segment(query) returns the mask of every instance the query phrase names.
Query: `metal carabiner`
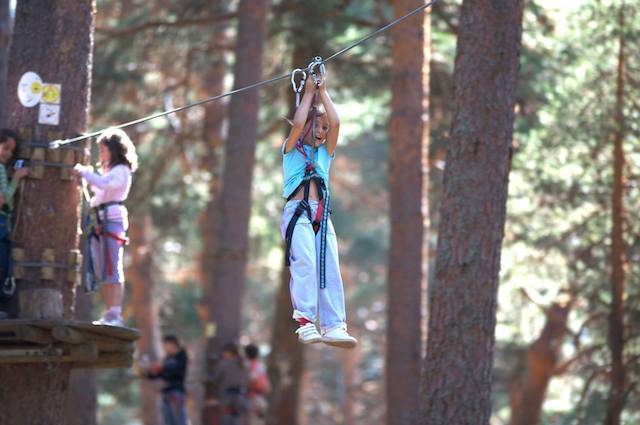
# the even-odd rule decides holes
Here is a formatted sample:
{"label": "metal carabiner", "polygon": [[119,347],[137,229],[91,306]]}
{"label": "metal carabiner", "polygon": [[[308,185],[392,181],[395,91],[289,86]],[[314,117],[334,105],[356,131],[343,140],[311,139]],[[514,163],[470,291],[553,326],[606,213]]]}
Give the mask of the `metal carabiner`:
{"label": "metal carabiner", "polygon": [[[296,107],[298,107],[300,103],[300,96],[305,83],[306,82],[307,74],[304,70],[298,68],[293,70],[291,74],[291,82],[294,92],[296,96]],[[299,86],[296,85],[296,76],[297,72],[302,74],[302,78],[300,79]]]}
{"label": "metal carabiner", "polygon": [[316,73],[316,68],[318,68],[321,76],[326,75],[326,69],[322,59],[320,56],[315,56],[309,64],[307,68],[308,71],[311,76],[316,84],[318,84],[318,79]]}
{"label": "metal carabiner", "polygon": [[[291,82],[293,89],[294,93],[300,93],[302,90],[304,86],[307,76],[306,72],[304,70],[297,68],[299,69],[294,69],[291,74]],[[296,74],[301,72],[302,76],[298,87],[296,84]]]}
{"label": "metal carabiner", "polygon": [[9,297],[13,296],[15,294],[16,286],[15,278],[13,277],[7,277],[4,282],[2,286],[2,292],[4,296]]}

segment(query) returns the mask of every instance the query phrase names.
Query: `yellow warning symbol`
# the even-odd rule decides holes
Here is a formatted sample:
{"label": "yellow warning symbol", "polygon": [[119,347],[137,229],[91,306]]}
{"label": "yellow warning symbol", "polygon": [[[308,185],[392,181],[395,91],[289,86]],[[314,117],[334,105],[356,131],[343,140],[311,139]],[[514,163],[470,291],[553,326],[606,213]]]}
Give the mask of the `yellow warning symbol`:
{"label": "yellow warning symbol", "polygon": [[42,85],[40,82],[36,81],[32,83],[30,87],[31,88],[31,92],[36,95],[40,93],[42,90]]}
{"label": "yellow warning symbol", "polygon": [[43,93],[42,102],[50,104],[59,104],[60,102],[61,88],[61,84],[47,84],[46,82],[43,88]]}

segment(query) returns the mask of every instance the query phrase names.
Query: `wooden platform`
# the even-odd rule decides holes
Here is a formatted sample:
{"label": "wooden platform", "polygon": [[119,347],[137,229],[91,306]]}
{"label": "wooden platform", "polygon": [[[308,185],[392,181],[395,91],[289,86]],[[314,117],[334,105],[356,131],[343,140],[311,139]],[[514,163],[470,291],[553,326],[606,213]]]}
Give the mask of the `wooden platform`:
{"label": "wooden platform", "polygon": [[49,363],[56,363],[61,362],[72,363],[73,368],[122,368],[131,367],[134,349],[134,342],[139,338],[139,331],[135,329],[111,326],[97,325],[87,322],[59,320],[19,320],[0,320],[0,364]]}

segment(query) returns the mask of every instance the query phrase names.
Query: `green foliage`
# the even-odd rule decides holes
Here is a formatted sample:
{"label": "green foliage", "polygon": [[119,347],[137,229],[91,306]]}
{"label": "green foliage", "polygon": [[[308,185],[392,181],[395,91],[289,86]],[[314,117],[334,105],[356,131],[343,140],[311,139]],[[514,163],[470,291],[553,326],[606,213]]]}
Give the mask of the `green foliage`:
{"label": "green foliage", "polygon": [[[515,340],[527,344],[537,336],[543,321],[538,309],[521,298],[518,287],[526,288],[550,302],[563,290],[574,291],[578,299],[568,324],[574,335],[568,337],[562,351],[565,359],[575,356],[579,358],[567,374],[552,382],[547,398],[545,423],[602,423],[609,382],[601,372],[608,367],[607,332],[607,315],[609,311],[611,209],[614,119],[619,36],[618,16],[619,2],[607,3],[586,1],[574,10],[555,11],[545,21],[526,21],[553,32],[526,31],[520,96],[524,98],[515,134],[516,149],[511,177],[509,209],[503,258],[503,283],[501,288],[498,336],[500,345]],[[631,104],[639,91],[630,84],[632,74],[628,74],[624,112],[627,121],[624,146],[631,167],[639,154],[637,113]],[[631,183],[624,194],[629,223],[625,229],[628,259],[637,256],[638,251],[636,219],[639,205],[636,185]],[[628,67],[634,70],[638,65],[637,36],[640,29],[640,21],[634,7],[629,7],[625,31]],[[627,324],[638,311],[637,293],[638,267],[630,266],[627,277]],[[630,404],[627,419],[638,413]],[[631,345],[638,335],[628,334]],[[540,50],[531,53],[530,46],[535,46]],[[627,170],[628,178],[633,174],[632,167]],[[629,358],[638,354],[629,350]]]}
{"label": "green foliage", "polygon": [[[606,315],[608,310],[611,155],[618,27],[616,20],[620,2],[587,0],[565,4],[543,0],[527,3],[515,135],[498,318],[493,409],[500,420],[509,420],[508,393],[512,373],[522,365],[522,354],[545,323],[539,309],[521,295],[522,286],[549,303],[563,289],[575,290],[579,299],[568,323],[574,334],[592,317],[576,338],[567,338],[562,348],[564,359],[593,348],[564,374],[552,381],[545,406],[544,424],[601,424],[607,393]],[[386,33],[329,64],[330,86],[341,116],[341,139],[332,169],[332,217],[338,234],[342,268],[348,300],[349,325],[362,342],[356,360],[354,409],[357,423],[378,423],[382,417],[386,298],[386,265],[389,237],[387,176],[390,63],[389,39]],[[207,168],[202,159],[208,152],[202,129],[203,109],[179,113],[180,128],[178,132],[163,118],[130,130],[143,162],[134,182],[132,214],[150,213],[154,227],[152,244],[163,328],[181,333],[189,346],[195,347],[203,332],[195,307],[203,291],[197,268],[202,246],[200,222],[210,186],[220,171]],[[227,64],[226,88],[230,86],[233,57],[226,45],[211,48],[213,29],[223,27],[232,47],[236,21],[199,25],[159,25],[120,36],[101,30],[96,34],[92,102],[92,125],[95,129],[158,111],[168,93],[176,106],[213,95],[208,88],[208,72],[215,61]],[[281,197],[281,156],[278,149],[288,128],[284,120],[293,98],[289,85],[283,81],[261,91],[260,131],[252,197],[249,264],[243,314],[245,340],[252,340],[267,348],[283,260],[280,231]],[[393,14],[389,2],[280,0],[273,2],[263,75],[267,77],[307,63],[291,64],[293,37],[324,47],[320,51],[304,50],[305,61],[331,53],[389,20]],[[625,96],[627,175],[627,324],[640,321],[640,246],[639,214],[640,116],[639,14],[636,6],[627,5],[628,86]],[[451,121],[451,78],[455,56],[455,30],[460,1],[440,3],[432,18],[433,59],[431,65],[431,157],[435,160],[430,172],[432,244],[435,248],[441,180],[441,159]],[[175,22],[235,10],[236,1],[221,8],[202,0],[98,1],[97,27],[121,31],[153,21]],[[340,357],[330,350],[310,350],[307,363],[313,390],[305,398],[317,423],[338,423],[346,394],[350,393]],[[100,373],[100,424],[134,423],[139,402],[136,381],[124,371]],[[638,381],[640,346],[638,326],[628,328],[629,378]],[[640,406],[636,391],[630,398],[625,418],[630,423],[639,420]],[[302,25],[301,14],[311,15],[315,25]]]}

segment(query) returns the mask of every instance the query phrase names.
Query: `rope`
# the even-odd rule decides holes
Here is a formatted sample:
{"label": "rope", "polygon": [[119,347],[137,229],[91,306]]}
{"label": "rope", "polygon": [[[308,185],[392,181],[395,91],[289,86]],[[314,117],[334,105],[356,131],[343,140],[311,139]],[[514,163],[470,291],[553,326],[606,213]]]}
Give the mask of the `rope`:
{"label": "rope", "polygon": [[[109,128],[121,129],[128,127],[198,106],[263,86],[268,85],[281,80],[288,79],[293,75],[294,71],[243,87],[189,104],[161,112],[156,113],[131,121]],[[364,37],[336,52],[317,64],[324,64],[336,58],[372,38],[386,31],[414,15],[430,7],[438,1],[433,0],[402,16]],[[99,135],[105,131],[104,129],[70,139],[58,140],[49,143],[49,148],[55,149],[68,144],[92,138]],[[301,71],[310,71],[309,66]]]}

